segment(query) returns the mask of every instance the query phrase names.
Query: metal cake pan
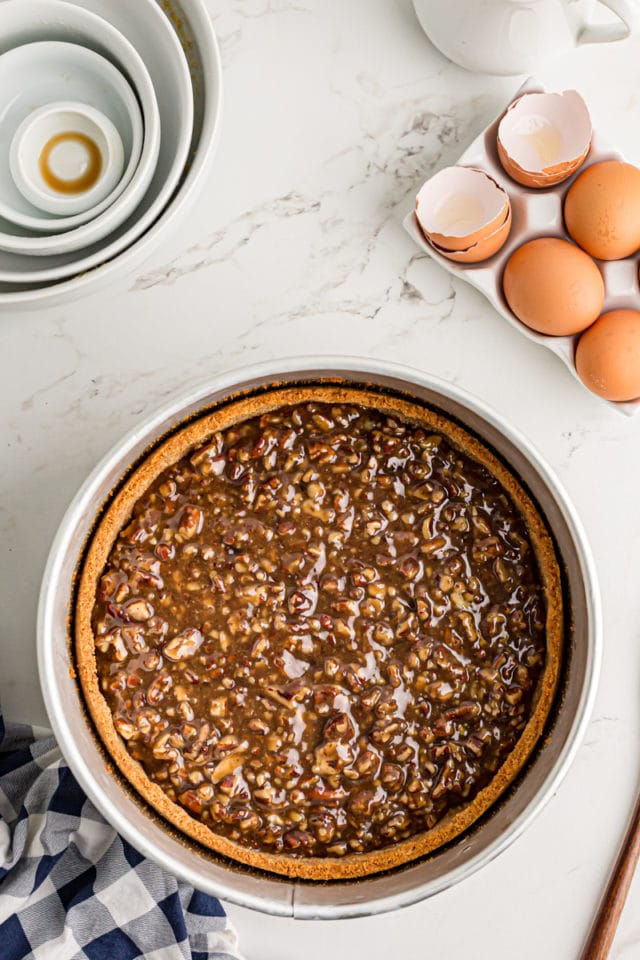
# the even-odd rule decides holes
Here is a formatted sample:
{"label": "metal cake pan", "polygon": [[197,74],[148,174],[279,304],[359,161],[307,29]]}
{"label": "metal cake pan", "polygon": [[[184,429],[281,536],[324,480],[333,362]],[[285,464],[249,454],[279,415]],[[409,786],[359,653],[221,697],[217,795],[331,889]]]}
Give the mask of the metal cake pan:
{"label": "metal cake pan", "polygon": [[[399,908],[433,895],[465,879],[504,851],[531,823],[555,791],[571,765],[585,731],[594,702],[602,650],[601,610],[594,564],[581,522],[558,479],[525,437],[484,404],[454,386],[412,368],[379,361],[349,358],[297,358],[228,372],[185,391],[133,429],[104,457],[75,496],[55,537],[43,579],[38,618],[38,656],[40,679],[49,719],[63,753],[81,786],[104,816],[140,852],[201,891],[274,915],[311,919],[357,917]],[[418,862],[389,873],[356,881],[325,883],[281,879],[252,871],[222,858],[179,835],[158,818],[107,766],[105,755],[91,726],[77,685],[70,673],[69,621],[77,565],[98,513],[129,469],[148,449],[187,419],[237,393],[268,388],[269,384],[307,382],[321,377],[365,384],[410,395],[460,421],[512,466],[545,515],[562,560],[567,614],[566,653],[562,682],[548,731],[522,773],[496,806],[463,836]]]}

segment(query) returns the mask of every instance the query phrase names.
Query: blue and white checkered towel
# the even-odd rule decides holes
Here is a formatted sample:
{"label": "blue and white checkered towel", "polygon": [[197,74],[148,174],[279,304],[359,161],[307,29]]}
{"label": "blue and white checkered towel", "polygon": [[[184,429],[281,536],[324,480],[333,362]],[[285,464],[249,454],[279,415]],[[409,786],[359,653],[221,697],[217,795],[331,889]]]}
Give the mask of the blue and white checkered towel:
{"label": "blue and white checkered towel", "polygon": [[219,901],[186,886],[144,858],[110,827],[83,793],[65,763],[50,732],[5,724],[0,712],[0,960],[135,960],[238,960],[236,936]]}

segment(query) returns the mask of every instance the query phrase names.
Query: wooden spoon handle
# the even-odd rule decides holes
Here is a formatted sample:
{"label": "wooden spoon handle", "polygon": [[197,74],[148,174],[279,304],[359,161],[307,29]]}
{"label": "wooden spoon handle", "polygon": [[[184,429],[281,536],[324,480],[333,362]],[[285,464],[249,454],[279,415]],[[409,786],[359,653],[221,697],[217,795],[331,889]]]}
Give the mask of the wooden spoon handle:
{"label": "wooden spoon handle", "polygon": [[608,885],[592,927],[582,955],[582,960],[605,960],[608,956],[640,854],[640,795],[636,806]]}

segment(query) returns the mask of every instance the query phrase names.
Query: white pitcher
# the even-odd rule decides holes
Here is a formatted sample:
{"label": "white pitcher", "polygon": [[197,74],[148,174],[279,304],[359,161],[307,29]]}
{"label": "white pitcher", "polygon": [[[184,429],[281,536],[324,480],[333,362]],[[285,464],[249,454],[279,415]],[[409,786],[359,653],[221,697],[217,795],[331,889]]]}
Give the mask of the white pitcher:
{"label": "white pitcher", "polygon": [[[533,72],[545,61],[586,43],[617,41],[640,32],[640,0],[413,0],[418,19],[433,44],[451,60],[469,70],[492,74],[514,75]],[[597,4],[602,3],[617,15],[620,23],[590,24],[590,19]]]}

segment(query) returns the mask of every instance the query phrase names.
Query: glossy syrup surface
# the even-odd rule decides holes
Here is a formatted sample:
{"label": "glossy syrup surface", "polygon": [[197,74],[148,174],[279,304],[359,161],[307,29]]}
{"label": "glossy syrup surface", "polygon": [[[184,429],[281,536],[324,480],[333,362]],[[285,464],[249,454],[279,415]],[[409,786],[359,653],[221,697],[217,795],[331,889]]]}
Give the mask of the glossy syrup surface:
{"label": "glossy syrup surface", "polygon": [[93,616],[100,684],[129,752],[173,800],[218,833],[253,849],[309,856],[339,856],[378,849],[433,827],[448,811],[471,800],[494,775],[522,733],[545,660],[545,598],[525,522],[505,490],[489,472],[438,434],[363,407],[315,403],[282,408],[221,432],[164,472],[136,505],[130,524],[117,537],[102,577]]}

